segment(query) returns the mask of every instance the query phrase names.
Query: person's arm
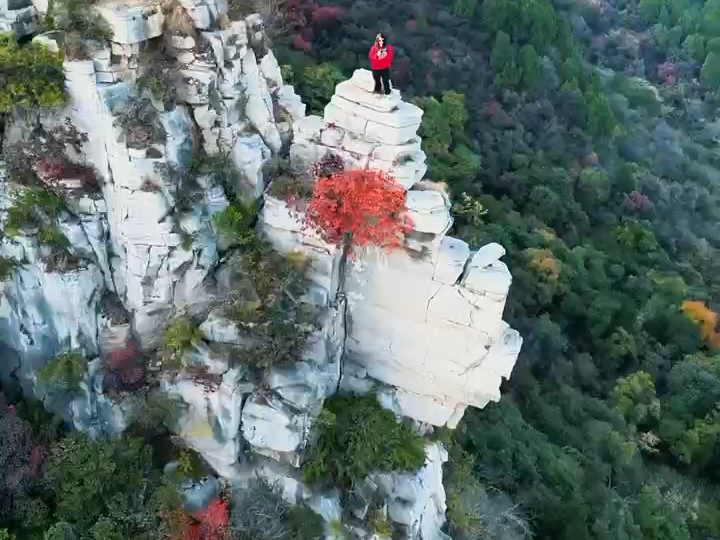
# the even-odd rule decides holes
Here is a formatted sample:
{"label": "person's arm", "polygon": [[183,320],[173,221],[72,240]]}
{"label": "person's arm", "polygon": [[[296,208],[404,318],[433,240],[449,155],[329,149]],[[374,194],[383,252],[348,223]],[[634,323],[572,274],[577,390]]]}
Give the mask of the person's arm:
{"label": "person's arm", "polygon": [[387,51],[388,58],[387,60],[389,65],[392,62],[394,53],[393,49],[394,48],[390,45],[387,46]]}
{"label": "person's arm", "polygon": [[375,45],[372,45],[370,49],[368,54],[368,58],[371,60],[373,60],[376,55],[376,49]]}

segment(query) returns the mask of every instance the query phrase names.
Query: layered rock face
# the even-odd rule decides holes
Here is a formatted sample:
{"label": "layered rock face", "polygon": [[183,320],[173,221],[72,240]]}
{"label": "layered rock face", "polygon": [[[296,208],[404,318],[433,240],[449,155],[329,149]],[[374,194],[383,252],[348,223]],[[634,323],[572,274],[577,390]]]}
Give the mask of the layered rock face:
{"label": "layered rock face", "polygon": [[[227,154],[240,173],[235,190],[257,196],[265,187],[261,168],[282,145],[280,132],[287,133],[292,115],[304,113],[304,108],[289,87],[285,87],[272,51],[266,50],[262,59],[258,59],[251,45],[262,39],[255,35],[256,18],[232,22],[225,30],[205,31],[196,36],[164,35],[170,55],[175,55],[180,76],[177,106],[167,111],[162,103],[153,103],[160,139],[138,144],[122,125],[123,107],[135,92],[131,82],[140,74],[139,58],[142,43],[163,35],[163,13],[156,1],[102,3],[97,8],[115,31],[110,48],[91,51],[92,61],[66,62],[68,88],[72,102],[72,123],[94,135],[84,149],[87,158],[107,181],[102,192],[108,208],[108,221],[113,251],[113,281],[125,307],[134,315],[134,328],[144,345],[156,344],[159,330],[173,309],[197,307],[207,295],[204,282],[218,261],[218,241],[210,225],[210,217],[228,204],[222,186],[200,179],[202,201],[177,220],[171,213],[181,194],[177,169],[190,167],[194,145],[202,144],[208,155]],[[201,22],[200,30],[209,25],[201,7],[187,11]],[[287,116],[288,122],[274,119],[275,108]],[[280,92],[289,112],[272,97]]]}
{"label": "layered rock face", "polygon": [[[511,280],[510,272],[500,259],[506,251],[498,244],[490,244],[473,253],[465,242],[445,235],[452,225],[449,199],[441,187],[421,179],[427,170],[420,140],[416,134],[423,114],[419,108],[402,100],[397,90],[384,97],[373,95],[372,73],[358,69],[350,80],[340,83],[322,118],[310,115],[295,122],[295,138],[289,153],[295,164],[302,168],[331,152],[341,157],[347,168],[381,169],[390,173],[407,189],[406,205],[414,226],[403,249],[391,253],[365,252],[350,267],[342,293],[347,297],[350,318],[342,387],[356,392],[378,391],[385,406],[404,416],[433,425],[455,427],[467,405],[483,407],[491,400],[497,400],[502,377],[509,377],[522,344],[521,336],[501,319]],[[273,199],[262,214],[266,231],[286,250],[296,247],[323,255],[326,276],[333,276],[329,250],[301,228],[298,218],[288,220]],[[332,293],[333,279],[325,279]]]}
{"label": "layered rock face", "polygon": [[[280,484],[288,501],[307,503],[330,523],[349,512],[358,520],[365,519],[369,507],[356,501],[343,510],[337,493],[314,492],[300,481],[299,468],[324,400],[338,391],[376,392],[381,403],[399,416],[411,417],[422,432],[429,425],[455,427],[467,405],[482,407],[499,397],[500,378],[509,376],[521,345],[520,336],[501,319],[511,278],[496,243],[472,253],[466,243],[446,235],[452,225],[449,198],[441,187],[423,179],[427,169],[418,133],[423,110],[403,100],[397,90],[385,98],[372,95],[372,74],[362,69],[338,86],[322,117],[305,115],[305,108],[291,86],[284,85],[277,61],[267,46],[260,18],[254,14],[239,21],[227,21],[225,0],[184,0],[168,14],[156,0],[104,0],[94,6],[114,31],[112,42],[88,45],[89,59],[64,62],[70,106],[40,120],[48,129],[66,121],[90,136],[76,158],[97,171],[97,192],[84,193],[80,178],[63,178],[65,206],[53,219],[67,245],[62,265],[35,229],[25,228],[0,238],[0,256],[17,266],[0,284],[0,377],[15,377],[77,428],[94,435],[121,434],[133,412],[134,400],[106,396],[104,361],[112,353],[137,342],[143,351],[154,351],[169,320],[189,313],[199,324],[201,339],[182,355],[183,363],[202,370],[205,382],[188,371],[159,375],[161,391],[183,402],[176,433],[224,478],[239,482],[257,473]],[[310,286],[301,302],[320,312],[318,323],[295,365],[272,366],[259,378],[229,353],[247,344],[219,306],[247,276],[239,276],[232,257],[243,255],[218,236],[212,220],[234,197],[262,199],[257,230],[280,252],[308,259]],[[352,262],[342,260],[340,251],[303,226],[303,213],[266,191],[265,164],[287,151],[294,166],[304,168],[331,153],[340,157],[347,168],[382,169],[406,188],[406,204],[414,226],[402,249],[389,254],[366,250]],[[383,498],[388,519],[405,527],[408,539],[441,540],[446,508],[441,469],[448,456],[439,443],[427,443],[425,465],[418,473],[370,475],[362,489]],[[61,393],[42,383],[36,374],[56,353],[77,349],[88,361],[88,371],[75,394]],[[157,46],[179,76],[160,88],[174,97],[141,94],[139,81],[151,71],[144,53]],[[0,218],[5,226],[19,190],[0,173]],[[40,3],[0,5],[0,26],[26,8],[42,13],[46,7]],[[220,172],[197,168],[193,159],[201,153],[229,165]],[[6,142],[27,136],[30,128],[18,120],[5,134]],[[58,48],[51,34],[33,38]],[[356,538],[371,538],[365,530],[351,530]]]}
{"label": "layered rock face", "polygon": [[3,0],[0,4],[0,32],[14,31],[18,36],[29,35],[37,30],[37,25],[36,18],[37,12],[31,0]]}

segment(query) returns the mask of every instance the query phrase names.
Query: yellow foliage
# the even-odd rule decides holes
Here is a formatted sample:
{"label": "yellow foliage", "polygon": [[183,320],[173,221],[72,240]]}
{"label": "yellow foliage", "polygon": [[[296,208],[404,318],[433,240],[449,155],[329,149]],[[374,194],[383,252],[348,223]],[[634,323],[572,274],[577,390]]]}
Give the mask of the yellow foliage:
{"label": "yellow foliage", "polygon": [[300,269],[304,268],[308,262],[308,258],[305,254],[300,251],[292,251],[287,255],[287,259],[290,264],[294,267]]}
{"label": "yellow foliage", "polygon": [[182,431],[184,436],[190,438],[204,438],[213,436],[213,429],[209,422],[203,418],[195,418],[193,421],[186,425]]}
{"label": "yellow foliage", "polygon": [[720,335],[716,331],[718,314],[707,307],[703,301],[687,300],[681,304],[681,310],[685,316],[694,322],[699,328],[702,339],[708,344],[714,347],[720,346]]}
{"label": "yellow foliage", "polygon": [[530,262],[530,266],[546,276],[551,282],[557,282],[560,272],[560,262],[556,259],[551,251],[547,249],[532,248],[528,248],[525,252]]}

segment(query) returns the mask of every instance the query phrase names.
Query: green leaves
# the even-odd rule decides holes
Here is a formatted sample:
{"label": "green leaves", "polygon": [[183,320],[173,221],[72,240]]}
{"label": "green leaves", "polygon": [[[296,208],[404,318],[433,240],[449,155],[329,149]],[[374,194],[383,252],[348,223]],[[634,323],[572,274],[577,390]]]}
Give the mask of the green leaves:
{"label": "green leaves", "polygon": [[425,460],[423,440],[405,425],[397,422],[394,415],[381,406],[374,395],[352,397],[336,395],[325,401],[324,412],[316,426],[318,437],[302,467],[304,477],[310,483],[333,483],[338,486],[347,488],[355,481],[362,480],[371,472],[413,471],[423,467]]}
{"label": "green leaves", "polygon": [[55,356],[42,368],[38,372],[38,379],[43,382],[48,383],[62,387],[72,391],[77,390],[79,384],[84,378],[87,372],[87,361],[83,356],[79,350],[73,350]]}
{"label": "green leaves", "polygon": [[62,68],[62,54],[52,52],[43,45],[32,42],[20,47],[13,32],[0,33],[0,90],[0,114],[17,108],[31,109],[57,107],[64,104],[67,98],[64,86],[64,74]]}
{"label": "green leaves", "polygon": [[168,325],[163,334],[163,350],[175,360],[182,362],[182,357],[184,353],[191,349],[202,340],[202,335],[198,327],[186,317],[177,317]]}
{"label": "green leaves", "polygon": [[222,237],[232,245],[247,246],[254,240],[255,233],[252,227],[256,218],[257,210],[254,202],[246,203],[237,202],[231,204],[221,211],[212,216],[212,222],[218,233]]}

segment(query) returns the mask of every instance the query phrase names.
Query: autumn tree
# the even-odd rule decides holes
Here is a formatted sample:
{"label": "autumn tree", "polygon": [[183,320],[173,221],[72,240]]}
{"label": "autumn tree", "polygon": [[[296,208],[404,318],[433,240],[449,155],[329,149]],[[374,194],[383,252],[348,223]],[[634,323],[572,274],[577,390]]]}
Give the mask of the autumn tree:
{"label": "autumn tree", "polygon": [[182,540],[224,540],[229,537],[228,522],[228,509],[227,502],[220,498],[216,498],[209,503],[207,507],[194,513],[192,518],[188,518],[182,536]]}
{"label": "autumn tree", "polygon": [[405,190],[392,177],[381,171],[373,170],[351,170],[338,172],[330,176],[318,178],[305,215],[305,222],[308,227],[317,231],[326,242],[333,245],[343,245],[343,257],[352,256],[353,248],[368,245],[373,245],[389,249],[400,247],[403,235],[411,230],[411,222],[405,212]]}
{"label": "autumn tree", "polygon": [[713,347],[720,347],[720,334],[716,333],[717,319],[717,313],[707,307],[703,301],[697,301],[685,300],[681,306],[681,310],[685,316],[691,320],[698,326],[702,339],[709,345]]}

